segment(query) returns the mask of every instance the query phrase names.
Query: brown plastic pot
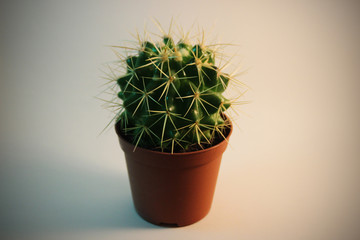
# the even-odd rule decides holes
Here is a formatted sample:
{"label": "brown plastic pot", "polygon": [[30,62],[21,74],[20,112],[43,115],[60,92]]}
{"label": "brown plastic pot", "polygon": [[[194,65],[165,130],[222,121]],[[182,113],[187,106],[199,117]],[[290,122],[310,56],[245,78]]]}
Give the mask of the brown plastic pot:
{"label": "brown plastic pot", "polygon": [[[208,213],[211,207],[222,155],[228,145],[226,139],[214,146],[203,150],[183,153],[175,153],[173,154],[155,151],[137,147],[134,153],[134,145],[130,143],[121,136],[118,123],[115,127],[119,139],[120,145],[125,154],[126,161],[132,195],[135,208],[138,214],[147,221],[157,225],[168,226],[184,226],[192,224],[204,218]],[[232,124],[230,130],[227,136],[227,141],[232,133]]]}

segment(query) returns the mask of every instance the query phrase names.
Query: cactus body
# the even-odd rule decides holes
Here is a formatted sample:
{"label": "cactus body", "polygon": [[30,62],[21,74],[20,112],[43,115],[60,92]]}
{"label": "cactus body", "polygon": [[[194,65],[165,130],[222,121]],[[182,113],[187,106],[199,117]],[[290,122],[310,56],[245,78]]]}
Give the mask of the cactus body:
{"label": "cactus body", "polygon": [[170,36],[164,36],[161,42],[155,43],[146,41],[142,42],[138,54],[126,57],[126,73],[117,79],[117,83],[120,88],[118,96],[122,101],[122,107],[118,118],[124,137],[134,143],[135,147],[140,147],[172,153],[196,150],[213,145],[224,138],[224,131],[229,127],[224,118],[223,112],[230,106],[230,102],[222,95],[228,85],[230,77],[226,74],[221,72],[215,65],[215,53],[210,49],[199,44],[191,45],[181,39],[176,45]]}

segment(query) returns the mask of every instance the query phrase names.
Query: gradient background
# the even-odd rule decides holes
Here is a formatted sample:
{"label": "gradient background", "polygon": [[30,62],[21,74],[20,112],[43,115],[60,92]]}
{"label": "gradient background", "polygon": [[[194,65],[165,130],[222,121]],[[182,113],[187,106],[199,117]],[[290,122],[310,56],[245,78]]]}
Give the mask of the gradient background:
{"label": "gradient background", "polygon": [[[360,240],[360,191],[359,187],[360,133],[359,83],[360,65],[360,1],[109,1],[26,1],[10,0],[0,2],[0,239],[219,239],[280,240]],[[194,225],[178,229],[162,228],[149,224],[136,215],[132,205],[124,158],[113,129],[97,137],[112,116],[94,97],[101,91],[101,65],[116,58],[105,45],[119,44],[121,40],[133,39],[128,32],[143,28],[144,22],[151,24],[150,17],[155,17],[167,27],[172,16],[187,30],[194,21],[224,42],[239,43],[240,63],[252,69],[240,79],[252,87],[245,98],[254,102],[241,108],[238,125],[231,139],[231,146],[224,155],[212,209],[206,218]],[[230,47],[226,50],[231,54],[234,50]]]}

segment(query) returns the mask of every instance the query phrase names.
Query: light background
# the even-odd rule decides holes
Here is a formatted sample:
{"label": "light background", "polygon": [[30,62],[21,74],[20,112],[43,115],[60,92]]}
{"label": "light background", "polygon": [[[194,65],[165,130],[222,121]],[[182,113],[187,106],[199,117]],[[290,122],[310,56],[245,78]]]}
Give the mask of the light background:
{"label": "light background", "polygon": [[[0,235],[1,239],[197,239],[301,240],[360,240],[359,147],[360,133],[359,128],[360,6],[358,1],[106,1],[15,1],[0,2]],[[146,222],[136,215],[132,205],[124,158],[112,129],[98,137],[99,133],[112,116],[94,97],[101,91],[101,65],[116,58],[105,45],[131,39],[130,32],[143,29],[144,22],[151,24],[150,17],[155,17],[167,27],[172,16],[187,30],[194,21],[224,42],[238,43],[243,67],[251,67],[249,72],[239,78],[253,88],[246,96],[252,103],[241,108],[238,125],[231,139],[231,146],[224,155],[212,209],[206,218],[196,224],[178,229],[157,227]],[[231,54],[234,48],[226,50]]]}

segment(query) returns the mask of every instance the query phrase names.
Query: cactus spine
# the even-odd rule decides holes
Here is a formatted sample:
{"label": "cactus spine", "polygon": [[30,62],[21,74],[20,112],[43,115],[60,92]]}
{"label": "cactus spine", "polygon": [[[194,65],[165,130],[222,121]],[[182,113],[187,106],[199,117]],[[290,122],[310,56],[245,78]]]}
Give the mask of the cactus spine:
{"label": "cactus spine", "polygon": [[126,73],[117,79],[117,84],[120,88],[118,95],[122,103],[116,119],[119,123],[124,137],[131,141],[135,146],[134,150],[138,147],[167,152],[183,152],[197,150],[214,145],[225,138],[225,133],[229,128],[229,122],[223,119],[223,114],[231,105],[230,101],[224,97],[223,93],[227,87],[231,77],[215,66],[215,51],[201,43],[193,45],[183,38],[176,44],[171,36],[165,35],[159,42],[141,41],[140,46],[136,54],[125,57]]}

